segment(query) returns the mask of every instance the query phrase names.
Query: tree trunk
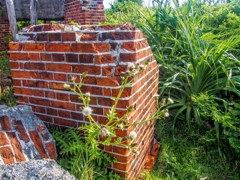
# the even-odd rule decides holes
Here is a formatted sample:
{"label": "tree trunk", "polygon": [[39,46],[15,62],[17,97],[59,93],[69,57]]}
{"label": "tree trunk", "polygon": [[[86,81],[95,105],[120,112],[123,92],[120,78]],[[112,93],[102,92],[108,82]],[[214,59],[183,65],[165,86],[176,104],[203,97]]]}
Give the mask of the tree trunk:
{"label": "tree trunk", "polygon": [[31,0],[30,3],[30,19],[31,25],[37,25],[37,0]]}
{"label": "tree trunk", "polygon": [[13,41],[15,42],[17,41],[16,37],[17,32],[18,33],[16,20],[16,16],[14,6],[13,0],[6,0],[6,4],[8,15],[9,22],[12,35]]}

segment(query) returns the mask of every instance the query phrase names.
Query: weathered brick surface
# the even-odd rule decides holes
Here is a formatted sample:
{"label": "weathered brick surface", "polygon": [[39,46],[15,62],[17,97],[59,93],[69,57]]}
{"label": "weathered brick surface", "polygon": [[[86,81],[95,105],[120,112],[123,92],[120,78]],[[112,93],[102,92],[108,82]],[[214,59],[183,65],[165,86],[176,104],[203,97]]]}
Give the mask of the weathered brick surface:
{"label": "weathered brick surface", "polygon": [[[83,26],[57,25],[42,25],[31,27],[28,32],[24,32],[25,35],[35,33],[36,39],[25,42],[13,43],[9,46],[10,61],[12,69],[14,87],[16,95],[20,96],[19,104],[27,104],[33,107],[33,110],[37,116],[47,123],[63,127],[80,126],[87,120],[79,110],[83,105],[75,94],[64,89],[63,84],[70,80],[73,74],[77,77],[77,83],[84,72],[88,74],[84,81],[82,88],[82,93],[91,92],[91,97],[90,105],[93,110],[93,116],[96,121],[102,124],[107,123],[107,114],[113,104],[111,97],[116,97],[119,91],[121,84],[121,75],[126,72],[128,63],[143,64],[149,60],[147,68],[136,78],[131,86],[125,89],[121,97],[117,106],[117,116],[121,118],[127,111],[126,107],[132,106],[134,109],[129,116],[129,122],[135,122],[146,119],[156,111],[156,103],[154,97],[158,89],[159,68],[148,44],[146,39],[141,31],[129,24],[114,26]],[[129,179],[136,179],[144,165],[149,154],[154,132],[154,122],[152,121],[145,125],[139,125],[116,131],[118,136],[123,137],[127,135],[134,130],[138,135],[136,141],[137,145],[136,149],[140,155],[133,155],[126,147],[112,146],[104,147],[105,151],[116,157],[119,161],[113,164],[111,168],[115,170],[123,176]],[[57,27],[62,29],[58,32],[44,32],[44,29],[56,29]],[[46,38],[41,42],[43,33]],[[51,152],[51,145],[48,144],[49,152]],[[55,157],[54,152],[50,156]]]}
{"label": "weathered brick surface", "polygon": [[[104,8],[103,4],[103,0],[97,0],[87,1],[83,1],[83,3],[80,2],[82,1],[76,0],[66,0],[65,3],[65,18],[64,20],[66,24],[67,24],[72,21],[76,22],[79,24],[85,25],[88,24],[98,24],[99,22],[103,22],[105,21]],[[83,39],[92,40],[96,40],[96,36],[97,37],[94,33],[94,35],[85,34],[83,37]]]}
{"label": "weathered brick surface", "polygon": [[[103,4],[103,0],[82,1],[78,0],[65,0],[64,3],[65,9],[65,13],[64,22],[67,24],[72,21],[82,25],[89,24],[96,24],[96,25],[100,22],[104,22],[105,20],[104,8]],[[67,32],[63,34],[56,32],[58,33],[42,33],[35,37],[33,34],[26,34],[30,39],[34,39],[38,41],[75,41],[75,36],[79,36],[74,33],[69,33]],[[0,51],[7,50],[8,48],[9,35],[10,33],[9,24],[0,14]],[[34,47],[30,44],[22,47],[17,43],[15,44],[11,44],[11,49],[20,50],[23,48],[26,50],[37,51],[43,51],[42,46],[34,44]],[[43,30],[46,31],[50,31],[63,30],[63,26],[58,25],[53,26],[49,25],[42,28],[36,27],[31,28],[30,31],[37,31],[39,32]],[[82,41],[95,41],[98,37],[98,33],[85,33],[81,38]],[[48,51],[53,51],[57,49],[64,52],[67,47],[68,49],[67,44],[64,48],[61,44],[56,46],[54,45],[52,46],[47,46]],[[30,56],[29,59],[36,59],[36,57]],[[0,9],[2,8],[0,3]],[[62,3],[64,2],[59,2]],[[63,17],[58,17],[61,18]]]}
{"label": "weathered brick surface", "polygon": [[[10,164],[18,162],[27,161],[34,159],[51,158],[56,159],[57,157],[55,143],[52,137],[43,123],[43,122],[36,117],[29,106],[23,106],[9,107],[2,105],[0,108],[0,164]],[[43,113],[45,108],[37,106],[32,107],[35,111]]]}

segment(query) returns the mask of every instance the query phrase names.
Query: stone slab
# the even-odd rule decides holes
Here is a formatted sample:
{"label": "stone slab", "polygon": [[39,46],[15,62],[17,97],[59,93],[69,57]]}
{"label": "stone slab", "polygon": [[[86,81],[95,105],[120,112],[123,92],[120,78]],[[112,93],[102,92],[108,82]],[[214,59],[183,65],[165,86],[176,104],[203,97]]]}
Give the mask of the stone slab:
{"label": "stone slab", "polygon": [[0,179],[3,180],[76,180],[76,178],[75,177],[71,175],[57,164],[54,160],[44,159],[42,160],[33,160],[26,162],[17,163],[9,165],[0,165]]}

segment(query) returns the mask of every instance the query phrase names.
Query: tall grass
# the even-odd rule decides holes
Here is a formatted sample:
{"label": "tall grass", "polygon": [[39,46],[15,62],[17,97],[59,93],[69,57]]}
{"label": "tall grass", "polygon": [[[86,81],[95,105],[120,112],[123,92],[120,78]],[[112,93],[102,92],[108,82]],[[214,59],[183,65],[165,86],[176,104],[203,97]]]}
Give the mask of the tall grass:
{"label": "tall grass", "polygon": [[204,18],[207,13],[198,2],[189,0],[181,7],[175,4],[175,8],[167,7],[157,6],[155,12],[149,10],[147,15],[140,12],[141,18],[145,19],[145,24],[137,23],[147,37],[160,66],[161,75],[159,92],[162,97],[170,97],[176,102],[168,107],[172,110],[173,128],[177,120],[185,120],[190,130],[192,122],[203,125],[205,120],[198,108],[196,103],[192,100],[192,96],[197,96],[201,94],[206,94],[215,101],[223,105],[226,103],[225,97],[233,94],[239,97],[240,93],[239,89],[240,81],[239,60],[229,52],[240,43],[238,36],[228,36],[228,34],[213,34],[208,22]]}

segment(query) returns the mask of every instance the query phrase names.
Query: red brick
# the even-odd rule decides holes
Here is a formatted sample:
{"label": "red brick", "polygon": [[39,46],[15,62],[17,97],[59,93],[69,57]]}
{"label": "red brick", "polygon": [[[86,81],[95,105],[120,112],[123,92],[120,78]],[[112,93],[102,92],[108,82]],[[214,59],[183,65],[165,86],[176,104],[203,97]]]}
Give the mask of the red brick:
{"label": "red brick", "polygon": [[44,91],[42,90],[37,90],[33,89],[32,91],[32,95],[35,96],[45,97],[44,96]]}
{"label": "red brick", "polygon": [[84,84],[92,84],[92,85],[96,84],[96,79],[97,78],[88,76],[84,78],[83,81]]}
{"label": "red brick", "polygon": [[131,151],[127,148],[126,148],[118,146],[113,146],[113,152],[116,153],[124,155],[129,155],[127,154]]}
{"label": "red brick", "polygon": [[95,63],[98,64],[103,64],[114,63],[115,62],[111,54],[105,54],[103,55],[96,55],[95,58]]}
{"label": "red brick", "polygon": [[11,60],[10,64],[10,68],[13,69],[18,69],[18,62],[12,62]]}
{"label": "red brick", "polygon": [[98,33],[84,33],[81,37],[81,41],[97,41],[98,39]]}
{"label": "red brick", "polygon": [[61,90],[65,90],[64,85],[64,83],[58,83],[50,82],[49,84],[49,88],[52,89]]}
{"label": "red brick", "polygon": [[113,106],[114,105],[114,101],[109,98],[106,98],[98,97],[98,104],[101,106]]}
{"label": "red brick", "polygon": [[52,116],[51,116],[40,114],[35,113],[36,116],[43,121],[52,123]]}
{"label": "red brick", "polygon": [[52,71],[67,72],[71,72],[71,66],[68,64],[46,64],[46,70]]}
{"label": "red brick", "polygon": [[143,41],[131,42],[123,42],[122,46],[120,47],[123,49],[125,49],[129,51],[136,51],[140,49],[145,48],[149,46],[147,40],[141,40]]}
{"label": "red brick", "polygon": [[8,116],[1,116],[0,119],[1,129],[7,131],[7,130],[11,130],[11,127]]}
{"label": "red brick", "polygon": [[112,72],[113,68],[112,66],[106,66],[102,67],[102,75],[105,76],[112,76]]}
{"label": "red brick", "polygon": [[72,46],[72,51],[75,52],[90,52],[94,53],[101,52],[108,52],[110,49],[110,47],[108,43],[97,43],[93,44],[83,43],[73,43]]}
{"label": "red brick", "polygon": [[50,140],[50,137],[48,132],[46,126],[38,124],[39,123],[35,122],[34,123],[37,129],[39,134],[40,134],[43,139],[43,141],[47,141]]}
{"label": "red brick", "polygon": [[61,41],[62,39],[62,34],[60,33],[49,33],[49,41]]}
{"label": "red brick", "polygon": [[117,65],[115,69],[115,75],[121,75],[125,74],[127,70],[127,66]]}
{"label": "red brick", "polygon": [[22,151],[22,147],[17,138],[14,132],[11,132],[7,133],[7,134],[11,142],[11,144],[13,148],[16,160],[18,162],[26,161],[25,157],[24,156]]}
{"label": "red brick", "polygon": [[30,72],[30,77],[34,79],[42,79],[42,73],[40,72]]}
{"label": "red brick", "polygon": [[44,44],[29,43],[24,43],[23,46],[24,46],[23,49],[25,51],[44,51]]}
{"label": "red brick", "polygon": [[122,164],[118,163],[114,163],[113,166],[113,168],[124,171],[127,171],[129,169],[130,165],[130,163],[126,163]]}
{"label": "red brick", "polygon": [[137,32],[131,31],[133,32],[110,32],[102,33],[102,39],[104,40],[108,39],[115,40],[131,40],[140,39],[144,38],[143,34],[141,32]]}
{"label": "red brick", "polygon": [[150,153],[152,156],[157,157],[158,151],[159,151],[161,146],[159,142],[155,142],[153,145],[153,146]]}
{"label": "red brick", "polygon": [[62,41],[76,41],[76,37],[74,36],[76,36],[75,33],[69,32],[65,32],[67,33],[62,33]]}
{"label": "red brick", "polygon": [[54,73],[54,80],[61,81],[65,81],[66,82],[67,81],[67,77],[66,74],[60,73],[62,74]]}
{"label": "red brick", "polygon": [[54,124],[66,126],[71,127],[77,127],[77,122],[73,121],[60,118],[54,117]]}
{"label": "red brick", "polygon": [[43,63],[38,63],[26,62],[24,65],[24,69],[35,70],[45,70],[45,64]]}
{"label": "red brick", "polygon": [[41,53],[41,60],[44,61],[51,61],[52,59],[52,55],[49,53]]}
{"label": "red brick", "polygon": [[70,96],[70,100],[71,102],[75,102],[82,103],[82,101],[79,97],[78,95],[72,94]]}
{"label": "red brick", "polygon": [[95,57],[91,54],[81,54],[79,55],[80,63],[93,63],[93,58]]}
{"label": "red brick", "polygon": [[137,53],[120,53],[120,55],[119,60],[123,62],[136,62],[138,59]]}
{"label": "red brick", "polygon": [[81,120],[83,120],[83,114],[79,112],[71,112],[71,115],[72,119]]}
{"label": "red brick", "polygon": [[8,145],[9,143],[9,142],[5,133],[6,132],[0,131],[0,146]]}
{"label": "red brick", "polygon": [[154,156],[148,156],[146,160],[144,165],[144,169],[147,169],[151,171],[155,163],[156,159]]}
{"label": "red brick", "polygon": [[38,131],[33,131],[29,130],[30,137],[32,140],[36,149],[41,157],[42,158],[49,158],[48,155],[47,155],[45,150],[41,139],[38,133],[36,132]]}
{"label": "red brick", "polygon": [[47,114],[57,116],[58,114],[57,110],[56,109],[48,108],[47,109]]}
{"label": "red brick", "polygon": [[33,97],[29,97],[29,102],[33,104],[36,104],[44,106],[50,106],[50,101],[46,99],[42,99]]}
{"label": "red brick", "polygon": [[57,155],[56,151],[55,144],[54,142],[50,142],[45,144],[48,151],[48,153],[51,159],[53,159],[57,160]]}
{"label": "red brick", "polygon": [[77,63],[78,61],[78,56],[80,55],[76,54],[67,54],[66,52],[66,62],[68,62]]}
{"label": "red brick", "polygon": [[30,95],[31,97],[32,93],[32,89],[26,88],[21,88],[23,87],[20,88],[16,87],[15,86],[14,91],[16,94],[21,94]]}
{"label": "red brick", "polygon": [[54,107],[62,109],[75,110],[75,105],[71,103],[67,102],[52,101],[52,107]]}
{"label": "red brick", "polygon": [[[122,93],[121,98],[130,97],[133,93],[134,92],[132,88],[125,88]],[[112,95],[113,97],[117,97],[120,89],[112,89]]]}
{"label": "red brick", "polygon": [[18,102],[28,103],[29,102],[28,97],[26,97],[20,96]]}
{"label": "red brick", "polygon": [[14,162],[13,152],[12,152],[10,147],[4,147],[0,148],[0,155],[5,165],[6,164],[13,164]]}
{"label": "red brick", "polygon": [[40,54],[38,53],[29,53],[29,59],[32,60],[36,61],[36,60],[40,61]]}
{"label": "red brick", "polygon": [[65,58],[64,54],[60,54],[52,53],[52,61],[57,62],[61,62],[65,61],[65,59],[64,56]]}
{"label": "red brick", "polygon": [[68,118],[70,118],[70,112],[65,110],[64,111],[62,110],[58,110],[58,113],[59,117]]}
{"label": "red brick", "polygon": [[97,85],[104,86],[120,86],[120,85],[117,79],[113,77],[114,78],[97,78]]}
{"label": "red brick", "polygon": [[40,88],[48,88],[48,83],[46,81],[36,80],[23,80],[22,83],[23,86],[37,87]]}
{"label": "red brick", "polygon": [[53,80],[53,73],[47,72],[43,72],[41,73],[42,75],[42,79],[45,80]]}
{"label": "red brick", "polygon": [[13,85],[16,86],[21,86],[21,80],[15,79],[17,77],[13,77]]}
{"label": "red brick", "polygon": [[94,74],[99,75],[101,72],[101,67],[96,66],[92,66],[76,65],[72,65],[72,67],[73,71],[71,72],[78,73],[82,73],[86,72],[88,74]]}
{"label": "red brick", "polygon": [[50,51],[61,52],[69,52],[71,50],[70,45],[71,44],[66,43],[68,44],[62,44],[58,43],[54,44],[53,43],[49,43],[45,45],[46,51]]}
{"label": "red brick", "polygon": [[34,112],[43,113],[43,115],[46,111],[45,112],[45,107],[35,106],[32,105],[32,108]]}
{"label": "red brick", "polygon": [[49,41],[49,33],[38,33],[36,36],[36,41]]}
{"label": "red brick", "polygon": [[105,88],[103,89],[104,93],[104,96],[111,96],[111,89],[109,88]]}
{"label": "red brick", "polygon": [[19,138],[25,142],[26,143],[28,143],[30,140],[26,132],[25,128],[22,123],[21,120],[14,120],[13,122],[16,130],[18,133]]}
{"label": "red brick", "polygon": [[10,60],[29,60],[28,53],[9,53],[10,55]]}
{"label": "red brick", "polygon": [[85,93],[89,92],[90,94],[101,95],[103,94],[102,89],[101,87],[87,86],[83,85],[82,88],[82,92]]}
{"label": "red brick", "polygon": [[22,44],[18,43],[9,43],[9,49],[13,51],[21,51],[22,49]]}
{"label": "red brick", "polygon": [[99,107],[92,107],[94,115],[95,114],[97,114],[102,115],[103,113],[103,108]]}
{"label": "red brick", "polygon": [[68,94],[64,93],[57,93],[56,91],[56,96],[58,100],[61,100],[68,101],[69,97],[68,98]]}

